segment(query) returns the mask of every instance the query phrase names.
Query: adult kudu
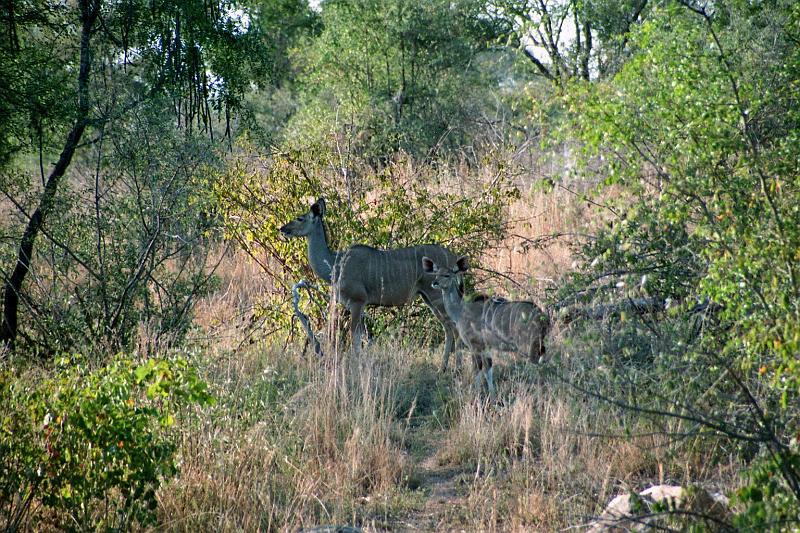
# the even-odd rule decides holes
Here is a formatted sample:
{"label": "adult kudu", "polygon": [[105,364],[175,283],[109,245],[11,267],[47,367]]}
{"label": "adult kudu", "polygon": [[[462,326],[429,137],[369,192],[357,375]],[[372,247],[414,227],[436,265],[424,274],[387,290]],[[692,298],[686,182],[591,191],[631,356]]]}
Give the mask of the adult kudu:
{"label": "adult kudu", "polygon": [[479,295],[466,302],[463,297],[463,275],[468,269],[467,258],[458,258],[454,266],[439,265],[434,258],[424,257],[421,262],[424,272],[436,276],[432,286],[442,291],[446,312],[455,324],[460,337],[472,353],[477,388],[481,386],[483,377],[486,381],[490,396],[494,400],[495,393],[493,381],[492,359],[488,351],[492,349],[520,353],[533,362],[540,362],[545,354],[544,339],[549,327],[549,318],[535,303],[527,301],[511,301],[501,298],[491,298]]}
{"label": "adult kudu", "polygon": [[307,241],[309,262],[315,274],[333,286],[336,298],[348,308],[351,314],[351,338],[354,351],[359,351],[364,330],[363,311],[366,306],[402,306],[420,295],[442,325],[445,332],[445,344],[442,369],[446,370],[456,337],[455,324],[449,319],[445,309],[441,292],[432,288],[433,275],[422,270],[422,257],[432,257],[441,265],[450,265],[455,263],[457,256],[442,246],[428,244],[397,249],[383,250],[359,244],[342,251],[331,250],[325,234],[324,219],[326,208],[325,200],[321,197],[311,207],[309,211],[297,217],[280,228],[280,232],[287,237],[305,237]]}

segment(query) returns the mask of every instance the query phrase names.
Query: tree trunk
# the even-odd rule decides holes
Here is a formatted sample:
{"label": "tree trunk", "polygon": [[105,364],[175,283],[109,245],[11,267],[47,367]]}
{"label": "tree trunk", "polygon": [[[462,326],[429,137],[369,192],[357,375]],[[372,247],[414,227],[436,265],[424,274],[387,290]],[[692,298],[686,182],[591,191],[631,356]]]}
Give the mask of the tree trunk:
{"label": "tree trunk", "polygon": [[[590,66],[591,55],[593,44],[591,23],[588,14],[585,14],[582,30],[584,34],[583,45],[580,56],[581,70],[581,76],[585,81],[590,81],[591,77]],[[581,27],[576,27],[576,31],[581,31]]]}
{"label": "tree trunk", "polygon": [[89,110],[89,77],[91,65],[90,38],[99,10],[101,0],[80,0],[81,39],[80,44],[80,64],[77,87],[78,93],[77,112],[73,126],[67,137],[64,147],[54,168],[47,180],[38,206],[28,222],[20,242],[16,264],[11,275],[5,282],[2,318],[0,325],[0,342],[13,350],[18,331],[18,317],[19,299],[24,281],[30,269],[31,262],[35,241],[47,217],[54,207],[55,196],[87,125]]}

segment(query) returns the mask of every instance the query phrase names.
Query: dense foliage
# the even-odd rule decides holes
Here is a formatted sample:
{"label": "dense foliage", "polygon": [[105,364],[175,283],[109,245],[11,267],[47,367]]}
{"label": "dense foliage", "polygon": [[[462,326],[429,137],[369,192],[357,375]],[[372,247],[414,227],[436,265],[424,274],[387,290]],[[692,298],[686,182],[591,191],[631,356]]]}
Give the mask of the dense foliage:
{"label": "dense foliage", "polygon": [[[503,237],[507,218],[506,205],[519,195],[502,164],[484,169],[496,175],[492,183],[486,183],[477,175],[452,175],[457,170],[420,164],[402,154],[377,173],[366,167],[357,172],[350,168],[332,176],[327,170],[328,164],[317,151],[274,153],[270,158],[257,158],[246,153],[237,158],[222,175],[215,177],[211,189],[227,235],[236,241],[255,260],[274,285],[274,290],[262,303],[260,313],[272,328],[284,328],[291,323],[293,315],[289,300],[291,286],[302,279],[317,283],[307,259],[307,246],[304,239],[287,240],[277,229],[306,211],[317,197],[324,197],[328,204],[326,219],[329,243],[332,249],[343,249],[351,243],[361,243],[380,248],[404,247],[424,243],[439,243],[458,253],[476,257]],[[317,298],[318,305],[307,310],[316,320],[326,317],[324,299]],[[384,318],[393,319],[398,311],[407,317],[419,314],[417,306],[409,306],[403,311],[393,310]],[[423,328],[428,316],[427,311],[415,324],[417,330]],[[327,296],[327,288],[320,287],[322,295]]]}
{"label": "dense foliage", "polygon": [[176,417],[186,406],[212,402],[205,385],[183,359],[151,359],[141,363],[120,356],[94,371],[80,356],[59,360],[54,377],[22,379],[9,368],[0,374],[0,394],[4,407],[0,426],[0,508],[6,530],[13,531],[29,522],[32,508],[42,505],[53,512],[54,527],[87,530],[120,530],[154,523],[156,504],[156,492],[163,479],[175,473],[177,444],[170,432]]}
{"label": "dense foliage", "polygon": [[[276,230],[324,195],[329,241],[338,250],[357,243],[389,248],[435,241],[475,259],[492,255],[493,246],[510,240],[508,265],[520,249],[566,237],[512,235],[537,216],[525,196],[538,182],[579,195],[571,180],[600,184],[597,198],[580,197],[606,213],[576,239],[574,271],[555,281],[556,304],[574,322],[556,342],[554,376],[571,364],[583,370],[568,376],[569,386],[657,426],[674,441],[674,449],[707,449],[713,461],[735,456],[747,469],[734,491],[732,528],[782,530],[800,524],[800,187],[800,5],[790,0],[698,2],[693,0],[434,0],[270,1],[10,0],[0,5],[0,281],[0,400],[7,408],[0,419],[0,524],[13,531],[37,512],[58,528],[115,529],[153,525],[156,488],[176,474],[174,422],[188,404],[209,402],[196,362],[160,358],[189,344],[197,302],[218,287],[215,270],[234,248],[257,263],[266,288],[254,312],[265,335],[291,332],[290,285],[302,278],[313,281],[301,240],[285,241]],[[402,311],[375,311],[368,326],[376,334],[390,329],[410,339],[429,333],[430,314],[412,305]],[[322,286],[314,305],[302,303],[321,329],[327,288]],[[391,485],[401,467],[393,464],[379,486]]]}
{"label": "dense foliage", "polygon": [[[699,422],[697,430],[762,444],[751,487],[739,493],[747,509],[739,524],[748,527],[776,527],[783,520],[796,521],[800,488],[797,407],[799,386],[800,298],[798,251],[800,247],[800,190],[797,186],[800,121],[797,113],[800,11],[795,3],[771,2],[755,5],[745,2],[730,2],[719,6],[669,5],[657,10],[630,38],[637,52],[619,73],[606,83],[576,89],[568,98],[587,154],[605,156],[600,171],[609,183],[621,183],[636,196],[626,218],[585,250],[593,268],[582,284],[602,290],[600,278],[612,289],[620,278],[649,295],[673,299],[687,321],[703,320],[699,330],[692,327],[678,350],[668,347],[653,355],[667,359],[670,373],[680,365],[695,378],[675,385],[678,401],[667,395],[650,404],[644,396],[640,405]],[[703,319],[690,311],[699,305],[707,313]]]}
{"label": "dense foliage", "polygon": [[0,108],[7,123],[0,142],[0,187],[7,200],[7,213],[0,226],[4,296],[0,338],[6,344],[21,343],[46,355],[71,350],[85,351],[97,345],[114,349],[130,346],[139,324],[146,323],[159,344],[163,339],[179,340],[191,319],[191,302],[208,287],[205,237],[213,222],[196,200],[195,176],[201,166],[219,164],[225,140],[233,138],[232,121],[252,83],[273,86],[273,76],[283,75],[293,28],[275,27],[271,16],[302,18],[309,8],[299,3],[259,6],[253,13],[270,34],[224,2],[149,3],[84,0],[76,4],[52,2],[9,3],[2,19],[4,39],[0,39]]}
{"label": "dense foliage", "polygon": [[289,124],[287,135],[295,146],[316,143],[349,151],[371,161],[386,160],[393,152],[404,151],[417,156],[442,155],[473,148],[494,105],[491,91],[497,84],[494,71],[484,67],[482,57],[490,54],[484,44],[495,37],[495,26],[481,14],[481,3],[474,0],[445,1],[441,0],[413,4],[400,0],[336,1],[326,2],[321,15],[322,32],[295,53],[299,69],[300,108]]}

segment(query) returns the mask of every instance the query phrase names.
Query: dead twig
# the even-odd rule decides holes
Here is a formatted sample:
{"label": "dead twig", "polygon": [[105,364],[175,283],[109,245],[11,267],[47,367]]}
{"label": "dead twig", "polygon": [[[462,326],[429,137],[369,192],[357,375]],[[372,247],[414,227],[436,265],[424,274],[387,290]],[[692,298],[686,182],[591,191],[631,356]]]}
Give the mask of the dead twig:
{"label": "dead twig", "polygon": [[305,290],[316,289],[313,285],[308,283],[305,279],[293,284],[292,289],[294,314],[298,319],[302,325],[308,339],[314,349],[315,354],[319,357],[323,357],[323,352],[319,341],[312,330],[308,316],[300,310],[299,306],[300,294],[299,289],[307,289]]}

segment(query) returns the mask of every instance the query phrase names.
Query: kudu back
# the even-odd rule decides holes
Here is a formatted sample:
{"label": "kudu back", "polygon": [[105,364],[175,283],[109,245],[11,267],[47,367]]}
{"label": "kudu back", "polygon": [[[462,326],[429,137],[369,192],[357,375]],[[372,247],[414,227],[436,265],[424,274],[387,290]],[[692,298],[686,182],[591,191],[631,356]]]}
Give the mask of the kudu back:
{"label": "kudu back", "polygon": [[433,258],[425,257],[422,264],[424,270],[435,277],[432,286],[442,291],[445,309],[456,328],[461,339],[473,354],[473,366],[476,373],[476,385],[480,386],[482,378],[486,380],[490,395],[494,397],[491,350],[508,351],[523,355],[533,362],[542,362],[545,351],[544,339],[549,329],[549,318],[535,303],[528,301],[511,301],[501,298],[493,298],[478,296],[467,302],[463,296],[463,274],[469,269],[466,258],[458,258],[454,266],[440,266]]}
{"label": "kudu back", "polygon": [[353,349],[359,351],[364,330],[363,311],[365,306],[402,306],[420,295],[442,325],[445,331],[445,344],[442,368],[447,369],[449,357],[454,348],[455,336],[455,327],[445,311],[441,291],[432,288],[433,276],[422,269],[422,257],[430,257],[444,265],[455,264],[457,256],[442,246],[430,244],[395,249],[383,250],[364,245],[355,245],[341,251],[330,250],[325,232],[324,219],[326,208],[325,200],[321,197],[311,207],[309,211],[297,217],[280,228],[281,233],[288,237],[303,237],[307,239],[309,262],[315,274],[332,285],[338,300],[349,309],[351,316],[351,334]]}

